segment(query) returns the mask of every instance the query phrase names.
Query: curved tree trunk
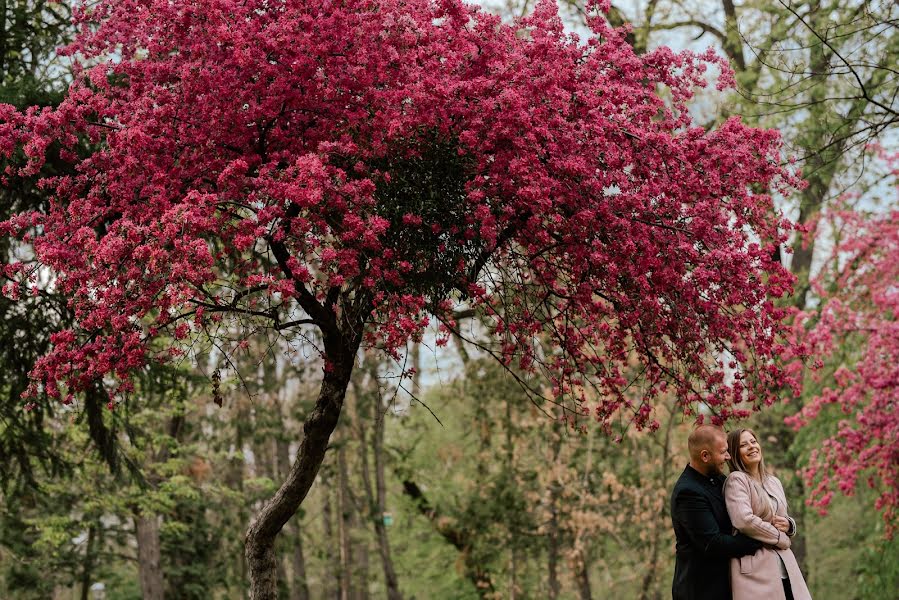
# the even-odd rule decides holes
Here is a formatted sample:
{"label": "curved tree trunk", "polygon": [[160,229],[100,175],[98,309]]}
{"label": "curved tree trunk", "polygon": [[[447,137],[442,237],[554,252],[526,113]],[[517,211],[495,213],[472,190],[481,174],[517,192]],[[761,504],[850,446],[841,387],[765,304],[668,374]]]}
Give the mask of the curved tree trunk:
{"label": "curved tree trunk", "polygon": [[248,528],[245,540],[245,554],[250,578],[250,597],[254,600],[275,600],[277,596],[276,568],[278,559],[274,547],[275,538],[289,519],[293,516],[305,498],[317,475],[324,459],[330,437],[338,422],[353,365],[353,360],[360,341],[358,337],[350,342],[329,339],[326,334],[325,343],[327,362],[318,400],[304,423],[304,436],[289,474],[272,499],[267,502]]}

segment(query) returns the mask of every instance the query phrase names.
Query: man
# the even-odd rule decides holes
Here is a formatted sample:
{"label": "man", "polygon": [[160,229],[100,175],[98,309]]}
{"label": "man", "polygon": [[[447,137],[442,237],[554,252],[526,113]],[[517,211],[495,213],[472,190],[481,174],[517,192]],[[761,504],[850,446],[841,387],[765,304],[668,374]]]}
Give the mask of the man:
{"label": "man", "polygon": [[673,600],[732,600],[729,576],[729,558],[754,554],[763,544],[742,534],[732,535],[733,526],[727,513],[723,492],[725,477],[722,470],[729,457],[725,432],[717,427],[703,425],[695,429],[688,439],[690,461],[675,485],[671,497],[671,514],[676,540],[676,560],[673,588]]}

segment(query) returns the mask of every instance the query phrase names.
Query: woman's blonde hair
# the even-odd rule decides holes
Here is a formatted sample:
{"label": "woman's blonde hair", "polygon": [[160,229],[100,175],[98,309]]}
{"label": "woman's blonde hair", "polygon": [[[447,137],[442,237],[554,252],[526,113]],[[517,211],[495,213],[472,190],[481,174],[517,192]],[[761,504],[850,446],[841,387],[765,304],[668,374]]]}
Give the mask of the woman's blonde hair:
{"label": "woman's blonde hair", "polygon": [[[740,456],[740,438],[744,432],[751,434],[758,443],[758,437],[753,430],[746,428],[739,428],[728,433],[727,440],[728,452],[730,456],[727,462],[730,472],[741,471],[750,475],[750,481],[756,488],[762,498],[767,498],[767,492],[764,487],[764,483],[767,479],[768,475],[764,462],[764,456],[762,456],[758,466],[759,481],[752,477],[742,460]],[[769,515],[770,508],[768,502],[764,502],[762,506],[766,507],[761,511],[767,514],[757,515],[766,520],[773,516],[773,511]],[[760,451],[761,447],[759,443]]]}

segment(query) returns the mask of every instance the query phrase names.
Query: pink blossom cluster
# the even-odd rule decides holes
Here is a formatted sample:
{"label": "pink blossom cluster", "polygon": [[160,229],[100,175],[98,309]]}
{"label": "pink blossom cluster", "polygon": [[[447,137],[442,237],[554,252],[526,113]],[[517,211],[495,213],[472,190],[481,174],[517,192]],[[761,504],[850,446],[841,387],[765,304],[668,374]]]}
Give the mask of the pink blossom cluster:
{"label": "pink blossom cluster", "polygon": [[[52,395],[75,392],[110,374],[127,386],[129,372],[168,352],[157,340],[215,334],[208,325],[230,313],[288,333],[306,325],[345,334],[364,330],[364,343],[393,353],[436,317],[450,331],[458,307],[484,312],[497,339],[500,359],[531,369],[545,366],[558,397],[574,397],[601,421],[623,412],[639,426],[654,427],[650,400],[674,390],[686,406],[705,399],[721,420],[773,400],[769,390],[784,382],[779,362],[784,314],[773,302],[791,290],[791,277],[773,257],[792,227],[773,208],[771,195],[797,183],[781,166],[778,132],[749,128],[734,117],[710,132],[693,124],[685,105],[711,62],[721,68],[725,85],[731,72],[716,55],[658,49],[641,57],[598,15],[585,42],[565,33],[551,0],[512,25],[456,0],[104,0],[84,6],[78,17],[84,31],[67,51],[84,63],[58,109],[0,110],[0,154],[5,160],[5,177],[37,176],[48,152],[57,149],[73,166],[70,174],[40,180],[51,199],[46,211],[19,215],[2,225],[2,232],[25,239],[71,301],[78,328],[56,335],[53,350],[34,367],[34,380]],[[3,273],[18,285],[34,286],[29,265],[12,264]],[[548,356],[538,351],[538,339],[556,349]]]}
{"label": "pink blossom cluster", "polygon": [[806,404],[798,414],[786,421],[797,429],[807,426],[829,407],[838,407],[844,417],[837,425],[835,433],[811,454],[804,476],[811,491],[808,503],[825,511],[837,489],[848,496],[853,494],[860,479],[880,493],[875,507],[882,512],[891,536],[899,521],[899,361],[899,210],[873,217],[853,211],[839,211],[829,216],[841,223],[842,235],[833,252],[844,266],[836,281],[825,282],[822,277],[815,289],[822,298],[823,306],[818,314],[810,313],[797,323],[808,330],[801,335],[806,351],[837,362],[835,371],[823,391]]}

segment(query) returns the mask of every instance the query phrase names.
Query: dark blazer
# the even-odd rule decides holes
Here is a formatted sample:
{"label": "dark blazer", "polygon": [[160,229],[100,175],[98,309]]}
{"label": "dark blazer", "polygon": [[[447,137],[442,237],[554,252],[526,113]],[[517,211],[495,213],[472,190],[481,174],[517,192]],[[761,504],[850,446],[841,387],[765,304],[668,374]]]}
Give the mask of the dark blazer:
{"label": "dark blazer", "polygon": [[670,508],[676,540],[676,561],[672,592],[673,600],[731,600],[731,591],[729,577],[729,559],[751,554],[762,547],[762,543],[742,534],[732,535],[733,527],[727,512],[723,493],[724,475],[710,477],[703,475],[688,465],[674,487],[671,497]]}

